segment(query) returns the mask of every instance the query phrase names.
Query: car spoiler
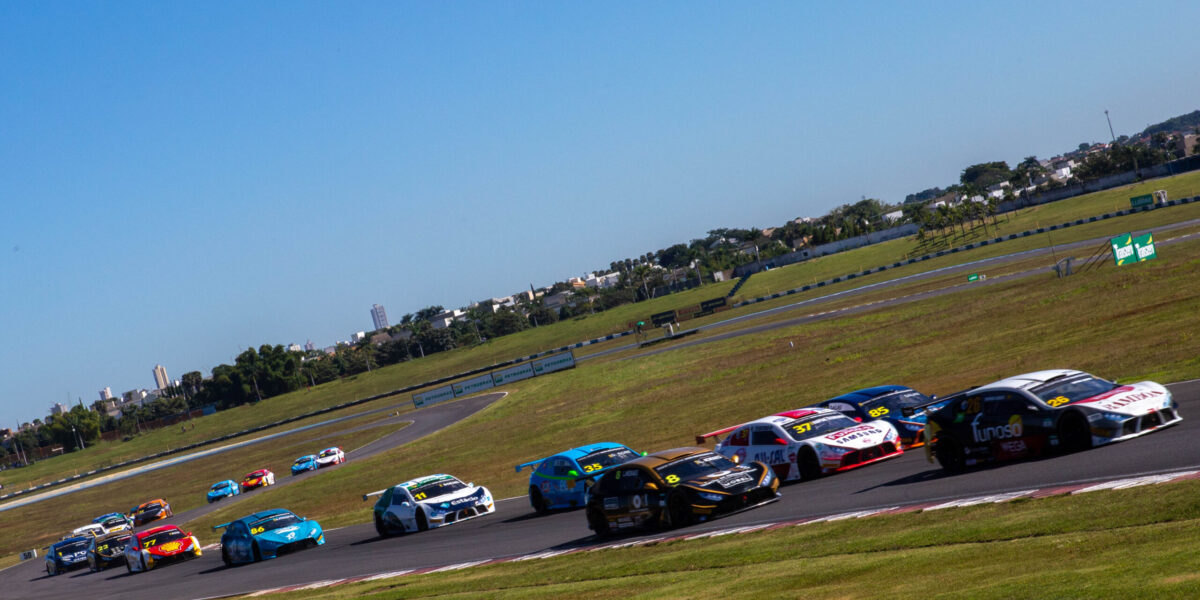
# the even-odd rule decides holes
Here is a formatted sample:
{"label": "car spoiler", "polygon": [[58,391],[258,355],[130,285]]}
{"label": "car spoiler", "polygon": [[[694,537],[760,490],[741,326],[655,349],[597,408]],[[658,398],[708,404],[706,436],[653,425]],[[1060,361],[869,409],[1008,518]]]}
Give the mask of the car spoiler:
{"label": "car spoiler", "polygon": [[906,406],[901,409],[901,413],[907,417],[913,416],[917,411],[928,407],[937,404],[945,403],[958,397],[979,387],[980,386],[972,386],[968,388],[942,397],[935,395],[930,396],[930,401],[912,406]]}
{"label": "car spoiler", "polygon": [[382,495],[386,490],[386,489],[368,493],[363,495],[362,498],[363,501],[367,501],[370,497]]}
{"label": "car spoiler", "polygon": [[739,424],[730,427],[707,433],[695,436],[697,444],[703,445],[708,438],[711,438],[728,433],[741,426],[743,424]]}
{"label": "car spoiler", "polygon": [[527,468],[525,467],[535,468],[542,462],[546,460],[548,457],[540,459],[520,464],[515,466],[515,472],[520,473],[522,469]]}
{"label": "car spoiler", "polygon": [[214,531],[224,528],[230,525],[233,522],[227,522],[217,525],[213,526],[212,529]]}

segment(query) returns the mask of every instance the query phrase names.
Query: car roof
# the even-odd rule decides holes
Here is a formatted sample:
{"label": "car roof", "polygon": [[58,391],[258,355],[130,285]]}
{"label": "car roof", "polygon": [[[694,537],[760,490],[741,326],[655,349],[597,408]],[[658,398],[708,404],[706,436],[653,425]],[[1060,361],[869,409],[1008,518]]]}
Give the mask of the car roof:
{"label": "car roof", "polygon": [[837,401],[851,403],[856,405],[879,396],[899,391],[909,390],[908,386],[892,385],[886,385],[860,389],[837,396],[825,402]]}
{"label": "car roof", "polygon": [[612,442],[602,442],[578,446],[567,450],[549,458],[561,457],[576,460],[594,452],[609,449],[628,448],[625,445]]}
{"label": "car roof", "polygon": [[237,520],[248,524],[253,521],[255,521],[278,514],[287,513],[291,512],[285,509],[278,508],[276,509],[270,509],[253,513]]}
{"label": "car roof", "polygon": [[119,537],[131,536],[134,534],[129,530],[122,530],[118,531],[109,532],[94,538],[98,541],[107,541],[107,540]]}
{"label": "car roof", "polygon": [[139,540],[143,539],[152,535],[171,530],[179,530],[179,526],[167,524],[159,526],[136,533]]}
{"label": "car roof", "polygon": [[320,451],[323,452],[324,452],[332,450],[340,450],[340,447],[335,447],[329,447],[322,450]]}
{"label": "car roof", "polygon": [[259,469],[246,474],[248,475],[247,476],[255,475],[259,474],[264,473],[269,469]]}
{"label": "car roof", "polygon": [[403,488],[417,487],[438,481],[448,481],[452,480],[462,482],[453,476],[446,474],[433,474],[412,479],[398,484],[393,487],[405,487]]}
{"label": "car roof", "polygon": [[305,459],[315,459],[317,455],[313,454],[308,454],[310,455],[304,455],[297,458],[296,461],[299,461]]}
{"label": "car roof", "polygon": [[165,503],[165,500],[161,499],[156,499],[150,500],[139,505],[138,505],[137,509],[141,509],[149,506],[155,504],[160,504]]}
{"label": "car roof", "polygon": [[53,547],[61,545],[65,545],[71,543],[81,541],[90,541],[94,536],[74,536],[58,541],[50,546]]}
{"label": "car roof", "polygon": [[711,453],[712,451],[708,449],[700,447],[682,447],[654,452],[629,462],[625,465],[639,465],[652,468],[692,455],[704,453]]}
{"label": "car roof", "polygon": [[1032,372],[1013,376],[1003,379],[981,386],[972,391],[996,388],[1007,388],[1028,389],[1040,385],[1053,378],[1065,375],[1083,374],[1083,371],[1064,369],[1055,369]]}

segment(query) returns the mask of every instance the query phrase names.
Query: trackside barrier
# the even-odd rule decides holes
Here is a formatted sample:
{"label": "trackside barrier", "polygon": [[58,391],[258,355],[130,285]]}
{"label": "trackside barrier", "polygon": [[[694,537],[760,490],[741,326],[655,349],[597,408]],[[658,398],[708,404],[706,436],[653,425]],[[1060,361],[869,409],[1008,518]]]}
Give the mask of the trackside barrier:
{"label": "trackside barrier", "polygon": [[1187,204],[1200,201],[1200,196],[1175,200],[1170,200],[1160,204],[1127,209],[1050,226],[994,238],[928,254],[903,261],[837,277],[831,279],[769,295],[750,299],[734,304],[735,308],[767,301],[811,290],[900,267],[980,247],[991,245],[1053,231],[1161,208]]}
{"label": "trackside barrier", "polygon": [[451,385],[437,388],[412,395],[412,400],[415,407],[419,408],[443,401],[476,393],[499,385],[575,367],[575,359],[572,351],[568,350],[564,353],[560,353],[524,364],[518,367],[495,370],[490,373],[457,382]]}

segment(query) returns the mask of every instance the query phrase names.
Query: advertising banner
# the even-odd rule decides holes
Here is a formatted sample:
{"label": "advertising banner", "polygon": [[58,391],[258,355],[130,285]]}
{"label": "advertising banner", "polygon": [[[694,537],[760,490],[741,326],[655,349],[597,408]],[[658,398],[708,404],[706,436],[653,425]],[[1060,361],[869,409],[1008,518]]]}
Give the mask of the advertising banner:
{"label": "advertising banner", "polygon": [[1154,196],[1151,194],[1139,195],[1141,196],[1131,197],[1130,200],[1131,208],[1135,209],[1155,204],[1154,203]]}
{"label": "advertising banner", "polygon": [[435,403],[454,398],[454,389],[450,386],[439,388],[425,392],[413,394],[413,405],[418,408],[430,405]]}
{"label": "advertising banner", "polygon": [[492,376],[487,374],[452,384],[454,396],[457,397],[471,394],[494,387]]}
{"label": "advertising banner", "polygon": [[526,363],[518,366],[492,372],[491,377],[492,377],[494,386],[498,386],[508,383],[514,382],[533,377],[534,375],[532,364]]}
{"label": "advertising banner", "polygon": [[651,320],[655,327],[660,327],[668,323],[674,322],[675,318],[675,311],[666,311],[651,315]]}
{"label": "advertising banner", "polygon": [[1152,233],[1148,233],[1132,240],[1136,258],[1138,262],[1149,260],[1156,258],[1156,252],[1154,243]]}
{"label": "advertising banner", "polygon": [[718,297],[701,302],[700,307],[700,311],[706,311],[725,306],[727,302],[727,297]]}
{"label": "advertising banner", "polygon": [[569,351],[568,352],[537,360],[532,363],[532,367],[535,374],[540,376],[549,373],[569,368],[573,368],[575,364],[573,353]]}
{"label": "advertising banner", "polygon": [[1117,266],[1137,262],[1137,258],[1132,243],[1132,235],[1127,233],[1110,239],[1114,261]]}

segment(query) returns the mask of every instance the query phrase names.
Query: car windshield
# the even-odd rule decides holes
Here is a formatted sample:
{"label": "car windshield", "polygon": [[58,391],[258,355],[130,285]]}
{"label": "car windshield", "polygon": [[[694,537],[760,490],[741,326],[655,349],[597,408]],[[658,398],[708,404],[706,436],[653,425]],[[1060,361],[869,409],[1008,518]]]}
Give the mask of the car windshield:
{"label": "car windshield", "polygon": [[229,487],[229,482],[225,481],[226,482],[220,482],[213,485],[212,488],[213,491],[218,491]]}
{"label": "car windshield", "polygon": [[87,541],[80,540],[61,545],[56,549],[56,553],[60,556],[67,554],[73,554],[80,551],[86,550],[88,545]]}
{"label": "car windshield", "polygon": [[181,539],[186,537],[182,531],[176,528],[173,528],[142,539],[142,547],[147,548],[160,545],[167,542]]}
{"label": "car windshield", "polygon": [[582,468],[587,472],[594,472],[607,467],[624,463],[639,457],[638,454],[627,448],[610,448],[593,452],[581,458],[577,461]]}
{"label": "car windshield", "polygon": [[141,513],[150,512],[154,512],[160,510],[161,506],[158,504],[147,504],[139,507],[137,512]]}
{"label": "car windshield", "polygon": [[665,479],[673,483],[671,477],[675,476],[679,480],[684,481],[715,472],[736,468],[736,464],[723,456],[710,452],[690,456],[655,467],[655,471]]}
{"label": "car windshield", "polygon": [[863,412],[874,417],[902,417],[902,409],[928,403],[932,400],[921,393],[914,390],[902,390],[897,392],[887,393],[858,403]]}
{"label": "car windshield", "polygon": [[103,527],[108,528],[119,526],[127,524],[126,518],[122,517],[113,517],[101,523]]}
{"label": "car windshield", "polygon": [[414,499],[419,500],[441,496],[466,488],[466,485],[461,482],[454,479],[449,479],[429,483],[415,488],[410,489]]}
{"label": "car windshield", "polygon": [[325,457],[332,456],[336,455],[338,451],[335,449],[329,449],[322,451],[320,454],[321,457]]}
{"label": "car windshield", "polygon": [[311,456],[305,456],[300,458],[295,461],[294,466],[301,466],[309,462],[314,458]]}
{"label": "car windshield", "polygon": [[246,475],[244,479],[247,480],[259,478],[263,476],[263,472],[255,472],[247,475]]}
{"label": "car windshield", "polygon": [[786,424],[782,427],[794,440],[799,441],[853,426],[857,424],[854,420],[839,413],[835,414],[818,414],[802,417]]}
{"label": "car windshield", "polygon": [[252,523],[250,527],[252,533],[257,533],[286,527],[300,522],[300,518],[291,513],[280,513],[259,520]]}
{"label": "car windshield", "polygon": [[96,552],[107,552],[113,549],[124,549],[128,542],[131,538],[133,534],[127,534],[98,541],[96,545]]}
{"label": "car windshield", "polygon": [[1104,380],[1085,373],[1081,373],[1053,379],[1030,390],[1038,397],[1052,406],[1056,407],[1086,399],[1108,392],[1117,387],[1115,383]]}

